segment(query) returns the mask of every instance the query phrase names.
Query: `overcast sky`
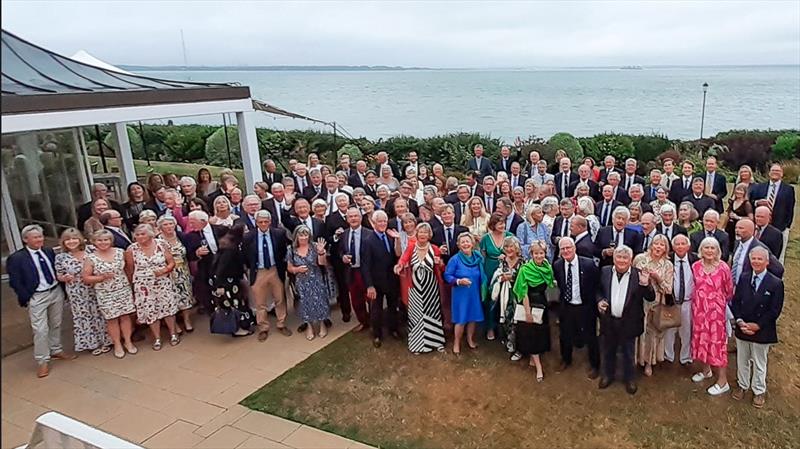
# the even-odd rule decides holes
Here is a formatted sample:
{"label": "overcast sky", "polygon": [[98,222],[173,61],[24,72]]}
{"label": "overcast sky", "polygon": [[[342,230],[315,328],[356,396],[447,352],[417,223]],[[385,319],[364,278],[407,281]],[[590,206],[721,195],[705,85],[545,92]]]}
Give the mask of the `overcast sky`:
{"label": "overcast sky", "polygon": [[183,65],[180,30],[184,31],[189,65],[390,65],[438,67],[508,67],[634,65],[800,64],[800,1],[710,2],[491,2],[372,2],[268,2],[60,1],[2,1],[2,27],[26,39],[68,56],[81,49],[113,64]]}

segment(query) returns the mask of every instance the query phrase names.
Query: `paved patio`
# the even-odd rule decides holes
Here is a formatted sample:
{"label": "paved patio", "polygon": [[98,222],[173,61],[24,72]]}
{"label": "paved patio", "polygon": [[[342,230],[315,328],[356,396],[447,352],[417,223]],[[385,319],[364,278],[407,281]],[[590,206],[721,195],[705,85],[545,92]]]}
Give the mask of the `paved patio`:
{"label": "paved patio", "polygon": [[[148,448],[303,448],[332,449],[365,448],[369,446],[303,425],[242,407],[239,401],[351,329],[352,323],[346,324],[336,319],[328,337],[308,342],[301,333],[287,338],[273,331],[266,342],[259,343],[254,336],[237,339],[209,334],[207,320],[197,319],[195,332],[186,336],[178,347],[166,346],[159,352],[152,351],[149,339],[138,343],[139,353],[117,361],[110,353],[96,357],[83,352],[77,360],[52,362],[49,378],[37,379],[31,348],[25,349],[2,359],[2,448],[16,447],[28,441],[36,417],[47,411],[54,410]],[[296,319],[290,319],[290,329],[296,329]]]}

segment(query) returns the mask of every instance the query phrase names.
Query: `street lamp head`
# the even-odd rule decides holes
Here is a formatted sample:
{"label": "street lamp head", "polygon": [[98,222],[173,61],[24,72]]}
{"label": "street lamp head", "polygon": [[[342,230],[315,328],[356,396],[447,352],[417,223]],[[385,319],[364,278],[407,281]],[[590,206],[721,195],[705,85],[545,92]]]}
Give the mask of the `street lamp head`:
{"label": "street lamp head", "polygon": [[702,86],[704,94],[706,91],[707,93],[708,87],[709,86],[707,82],[704,82]]}

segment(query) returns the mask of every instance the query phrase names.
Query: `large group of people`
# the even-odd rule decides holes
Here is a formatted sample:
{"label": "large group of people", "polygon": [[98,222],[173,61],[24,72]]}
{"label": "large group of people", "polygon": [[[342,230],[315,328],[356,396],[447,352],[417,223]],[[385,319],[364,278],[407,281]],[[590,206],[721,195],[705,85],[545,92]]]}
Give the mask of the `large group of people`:
{"label": "large group of people", "polygon": [[[310,340],[327,336],[334,306],[346,324],[355,318],[355,331],[368,333],[375,348],[380,348],[386,335],[405,341],[413,355],[450,350],[458,357],[466,346],[474,350],[482,339],[508,353],[512,362],[527,360],[540,383],[545,378],[542,359],[551,349],[551,327],[557,325],[561,370],[569,369],[576,349],[587,348],[588,374],[603,390],[615,381],[620,351],[624,389],[634,395],[637,366],[648,377],[664,362],[700,367],[690,378],[697,383],[711,380],[707,393],[716,396],[730,391],[738,401],[751,389],[756,408],[765,405],[767,352],[777,340],[776,324],[783,302],[783,260],[794,211],[794,188],[784,183],[780,164],[770,166],[766,183],[755,183],[751,168],[742,166],[731,193],[713,155],[701,174],[691,162],[666,159],[642,178],[636,159],[618,162],[608,155],[598,168],[590,157],[575,164],[561,152],[550,165],[535,150],[520,162],[505,145],[494,162],[476,145],[463,177],[449,176],[438,162],[429,168],[412,151],[402,166],[379,152],[373,166],[344,154],[332,168],[313,154],[305,161],[289,160],[284,174],[272,159],[263,163],[263,179],[249,193],[227,169],[215,181],[206,168],[195,177],[151,174],[145,182],[128,185],[126,203],[112,201],[104,184],[93,185],[92,201],[80,207],[77,226],[63,231],[58,254],[45,246],[41,227],[29,224],[21,232],[26,247],[8,258],[7,269],[21,305],[29,308],[40,378],[48,375],[50,359],[69,359],[58,340],[65,293],[74,318],[74,350],[122,357],[139,351],[135,345],[149,328],[153,350],[176,345],[193,329],[192,310],[210,315],[210,332],[244,337],[255,333],[259,342],[269,338],[273,317],[278,334],[292,336],[287,324],[290,303],[301,324],[297,331]],[[736,343],[737,385],[732,389],[726,375],[730,340]]]}

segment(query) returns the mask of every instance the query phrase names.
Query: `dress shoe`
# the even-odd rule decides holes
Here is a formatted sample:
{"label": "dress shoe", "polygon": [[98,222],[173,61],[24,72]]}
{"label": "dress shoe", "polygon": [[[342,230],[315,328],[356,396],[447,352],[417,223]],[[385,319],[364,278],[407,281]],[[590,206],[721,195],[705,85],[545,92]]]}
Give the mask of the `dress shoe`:
{"label": "dress shoe", "polygon": [[380,338],[377,338],[373,339],[373,346],[376,348],[380,348],[382,344],[381,340]]}
{"label": "dress shoe", "polygon": [[739,401],[743,399],[745,395],[746,391],[742,388],[737,386],[734,390],[731,396],[734,400]]}
{"label": "dress shoe", "polygon": [[74,354],[68,354],[64,352],[59,352],[59,353],[51,355],[51,359],[62,360],[73,360],[77,358],[78,357]]}
{"label": "dress shoe", "polygon": [[758,394],[753,396],[752,404],[755,408],[760,409],[764,407],[765,403],[765,394]]}
{"label": "dress shoe", "polygon": [[599,371],[596,369],[591,369],[588,374],[587,377],[592,380],[597,379],[599,376]]}
{"label": "dress shoe", "polygon": [[40,364],[37,370],[37,377],[39,378],[43,378],[48,376],[49,374],[49,368],[47,363],[42,363],[44,364]]}
{"label": "dress shoe", "polygon": [[613,382],[609,379],[604,377],[602,377],[599,382],[598,384],[598,388],[601,389],[605,389]]}
{"label": "dress shoe", "polygon": [[267,340],[268,338],[268,331],[261,331],[260,333],[259,331],[257,338],[259,342],[262,342]]}
{"label": "dress shoe", "polygon": [[297,329],[297,332],[300,333],[304,332],[308,327],[308,323],[303,322]]}
{"label": "dress shoe", "polygon": [[332,327],[332,321],[329,319],[325,319],[324,322],[325,326],[328,328]]}
{"label": "dress shoe", "polygon": [[634,382],[629,382],[627,383],[626,384],[625,389],[627,393],[632,395],[636,393],[638,389],[636,383]]}
{"label": "dress shoe", "polygon": [[707,389],[707,393],[713,396],[718,396],[727,392],[730,391],[730,387],[728,383],[727,382],[724,386],[720,386],[716,383],[715,383]]}
{"label": "dress shoe", "polygon": [[347,314],[348,315],[343,315],[342,320],[342,321],[346,323],[350,322],[351,318],[351,315]]}
{"label": "dress shoe", "polygon": [[292,335],[292,334],[291,330],[286,327],[279,327],[278,330],[281,334],[288,337]]}

